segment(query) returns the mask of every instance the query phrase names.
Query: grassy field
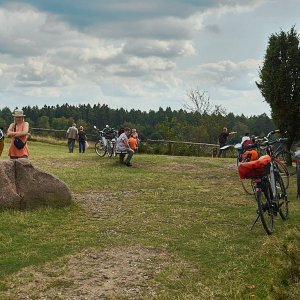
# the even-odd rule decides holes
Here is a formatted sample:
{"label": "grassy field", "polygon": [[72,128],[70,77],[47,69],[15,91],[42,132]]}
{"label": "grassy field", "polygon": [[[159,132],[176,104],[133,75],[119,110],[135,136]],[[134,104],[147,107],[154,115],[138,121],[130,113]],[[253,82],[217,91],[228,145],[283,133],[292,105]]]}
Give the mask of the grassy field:
{"label": "grassy field", "polygon": [[[289,189],[290,209],[290,219],[284,222],[278,216],[275,221],[275,233],[271,236],[267,236],[259,222],[250,230],[252,224],[256,217],[256,204],[253,198],[244,194],[238,179],[234,159],[159,156],[138,154],[134,156],[132,168],[119,165],[117,158],[98,158],[91,148],[84,154],[75,153],[69,154],[66,146],[48,144],[37,142],[30,142],[31,161],[33,165],[58,177],[68,185],[74,195],[74,202],[70,207],[62,209],[45,209],[29,212],[6,211],[0,212],[0,299],[24,299],[22,295],[11,292],[11,282],[14,281],[14,290],[25,283],[14,279],[24,275],[21,270],[43,270],[51,268],[64,258],[93,249],[100,251],[111,251],[133,247],[144,249],[151,249],[163,254],[166,263],[157,268],[152,277],[143,281],[144,291],[139,297],[130,296],[128,299],[300,299],[299,279],[300,275],[299,232],[300,200],[295,198],[295,178],[291,177],[291,185]],[[62,294],[73,283],[70,281],[56,282]],[[124,295],[116,293],[102,299],[127,299]],[[147,293],[146,286],[151,286],[152,294]],[[0,159],[6,159],[7,147]],[[60,299],[70,299],[61,295]],[[45,293],[49,287],[44,286]]]}

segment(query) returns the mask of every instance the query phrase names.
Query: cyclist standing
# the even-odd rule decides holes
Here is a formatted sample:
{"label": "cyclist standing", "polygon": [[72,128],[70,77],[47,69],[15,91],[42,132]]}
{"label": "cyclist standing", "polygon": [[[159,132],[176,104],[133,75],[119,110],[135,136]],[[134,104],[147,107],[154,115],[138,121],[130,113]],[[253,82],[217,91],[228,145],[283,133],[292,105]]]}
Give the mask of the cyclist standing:
{"label": "cyclist standing", "polygon": [[221,149],[223,147],[226,145],[228,136],[234,134],[238,133],[233,131],[231,132],[230,133],[226,127],[225,128],[224,126],[223,131],[219,136],[219,143],[220,149],[219,150],[218,157],[224,157],[225,151]]}

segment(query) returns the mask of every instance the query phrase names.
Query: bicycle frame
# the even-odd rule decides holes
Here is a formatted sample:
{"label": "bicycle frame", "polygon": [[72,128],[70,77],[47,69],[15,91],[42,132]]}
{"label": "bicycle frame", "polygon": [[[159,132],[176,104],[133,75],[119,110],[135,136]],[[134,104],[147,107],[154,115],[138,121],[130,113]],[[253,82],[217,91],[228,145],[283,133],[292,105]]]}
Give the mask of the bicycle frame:
{"label": "bicycle frame", "polygon": [[275,144],[273,147],[274,156],[276,157],[285,151],[286,151],[285,147],[285,143],[287,139],[282,140],[282,138],[279,142],[278,140],[278,145]]}
{"label": "bicycle frame", "polygon": [[289,211],[288,208],[288,203],[285,184],[284,184],[279,167],[280,161],[275,157],[272,146],[279,140],[269,141],[268,137],[277,131],[273,131],[265,137],[257,139],[255,143],[245,147],[243,151],[259,148],[264,149],[266,154],[268,155],[270,159],[262,175],[254,175],[247,178],[252,179],[253,188],[258,207],[257,211],[258,215],[251,228],[252,229],[260,217],[263,226],[268,235],[273,233],[274,217],[278,212],[283,220],[287,220]]}
{"label": "bicycle frame", "polygon": [[99,130],[95,125],[93,128],[99,132],[99,137],[98,142],[95,143],[95,153],[101,157],[104,157],[106,153],[109,157],[116,156],[115,151],[117,139],[117,131],[107,125],[103,130]]}

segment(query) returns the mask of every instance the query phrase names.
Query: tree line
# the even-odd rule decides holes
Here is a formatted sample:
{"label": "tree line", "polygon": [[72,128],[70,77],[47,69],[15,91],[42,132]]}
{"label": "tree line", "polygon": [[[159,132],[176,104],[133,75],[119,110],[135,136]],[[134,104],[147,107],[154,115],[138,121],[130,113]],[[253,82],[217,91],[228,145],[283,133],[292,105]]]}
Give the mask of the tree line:
{"label": "tree line", "polygon": [[[51,106],[44,105],[43,108],[26,106],[22,108],[26,116],[25,118],[29,123],[31,128],[39,128],[59,130],[66,130],[74,122],[79,126],[83,126],[88,135],[97,135],[93,127],[94,125],[101,129],[108,125],[116,129],[123,127],[137,128],[142,140],[151,139],[159,139],[209,143],[217,143],[219,135],[223,127],[227,127],[231,130],[237,131],[239,133],[233,138],[233,142],[238,142],[245,132],[249,132],[254,135],[263,135],[276,128],[275,127],[272,119],[265,114],[247,117],[243,115],[235,115],[232,113],[226,113],[217,107],[213,110],[207,111],[191,110],[189,111],[185,109],[173,110],[169,107],[165,109],[159,107],[158,111],[151,110],[147,112],[133,109],[130,110],[109,108],[106,104],[96,104],[92,106],[89,104],[78,105],[78,106],[66,104],[61,105]],[[13,122],[12,112],[8,107],[4,107],[0,112],[0,126],[7,128],[11,122]]]}

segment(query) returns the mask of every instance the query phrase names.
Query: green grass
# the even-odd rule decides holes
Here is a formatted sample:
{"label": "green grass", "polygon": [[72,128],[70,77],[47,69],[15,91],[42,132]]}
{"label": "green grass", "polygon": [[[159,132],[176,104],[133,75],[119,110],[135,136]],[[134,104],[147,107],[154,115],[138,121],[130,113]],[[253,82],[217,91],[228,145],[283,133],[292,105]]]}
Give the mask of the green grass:
{"label": "green grass", "polygon": [[[138,154],[133,157],[133,169],[118,165],[118,158],[98,158],[91,148],[84,154],[77,153],[69,154],[66,146],[30,142],[30,159],[35,166],[53,174],[65,182],[73,193],[87,193],[96,192],[108,197],[114,192],[119,201],[111,206],[109,200],[103,204],[103,213],[99,219],[94,218],[79,204],[74,203],[71,207],[60,209],[46,209],[28,212],[5,211],[0,213],[0,278],[2,282],[0,289],[5,290],[5,278],[26,266],[36,266],[82,250],[91,247],[110,249],[121,246],[140,245],[158,248],[167,252],[177,262],[163,270],[155,279],[160,284],[157,299],[267,299],[282,299],[282,291],[287,291],[290,299],[297,296],[298,265],[299,224],[300,212],[299,203],[295,196],[295,178],[291,177],[290,197],[290,219],[284,222],[278,216],[275,223],[276,229],[274,235],[267,237],[259,221],[250,231],[252,224],[256,217],[256,204],[252,197],[244,194],[238,180],[234,159],[226,159],[146,155]],[[70,286],[70,281],[56,281],[57,286]],[[292,267],[292,261],[296,261],[296,272]],[[6,159],[6,148],[1,159]]]}

